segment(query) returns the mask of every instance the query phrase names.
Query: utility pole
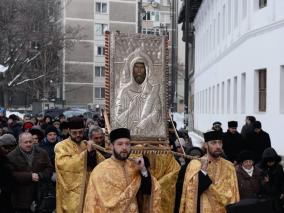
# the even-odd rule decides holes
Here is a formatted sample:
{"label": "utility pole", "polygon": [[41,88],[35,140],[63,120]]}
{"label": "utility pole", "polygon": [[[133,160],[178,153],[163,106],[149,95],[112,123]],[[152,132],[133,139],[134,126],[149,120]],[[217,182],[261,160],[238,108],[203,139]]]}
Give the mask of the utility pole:
{"label": "utility pole", "polygon": [[177,110],[177,57],[177,12],[177,0],[172,0],[171,6],[172,22],[172,36],[171,47],[172,45],[171,52],[171,96],[171,104],[172,112],[176,112]]}
{"label": "utility pole", "polygon": [[185,0],[185,43],[185,71],[184,90],[184,121],[185,129],[188,129],[188,125],[189,111],[188,107],[189,103],[188,95],[189,97],[189,40],[190,16],[190,6],[191,0]]}
{"label": "utility pole", "polygon": [[141,17],[142,11],[142,0],[139,0],[138,3],[138,33],[142,33],[142,22],[141,18],[143,17]]}

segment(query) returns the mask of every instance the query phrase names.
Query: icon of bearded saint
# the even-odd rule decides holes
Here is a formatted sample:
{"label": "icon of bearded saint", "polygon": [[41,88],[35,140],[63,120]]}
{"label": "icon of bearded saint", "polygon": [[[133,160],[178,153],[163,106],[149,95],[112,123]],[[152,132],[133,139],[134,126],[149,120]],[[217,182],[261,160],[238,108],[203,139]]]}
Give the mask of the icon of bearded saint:
{"label": "icon of bearded saint", "polygon": [[162,112],[162,108],[161,101],[159,94],[160,90],[160,84],[151,85],[149,82],[150,70],[148,65],[145,59],[140,56],[138,56],[133,59],[129,65],[129,69],[131,73],[130,77],[131,79],[129,83],[124,86],[118,94],[115,109],[115,118],[117,127],[125,127],[131,130],[132,135],[137,136],[142,136],[153,137],[160,136],[162,126],[161,124],[162,120],[161,116]]}

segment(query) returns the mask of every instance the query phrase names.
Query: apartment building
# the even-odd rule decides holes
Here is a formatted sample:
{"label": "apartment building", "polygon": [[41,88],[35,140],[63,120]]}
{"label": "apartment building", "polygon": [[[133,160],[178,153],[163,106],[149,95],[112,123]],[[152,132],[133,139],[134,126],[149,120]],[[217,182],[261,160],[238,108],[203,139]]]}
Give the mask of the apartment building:
{"label": "apartment building", "polygon": [[[171,22],[171,2],[168,0],[143,0],[141,6],[139,0],[72,0],[65,6],[63,14],[63,23],[66,30],[68,26],[75,27],[79,26],[82,29],[80,33],[82,37],[75,45],[72,49],[63,51],[63,98],[66,102],[66,106],[86,106],[86,104],[103,106],[104,102],[104,33],[107,29],[113,32],[119,31],[123,33],[134,33],[140,31],[138,24],[141,23],[141,33],[148,34],[165,35],[169,35],[169,52],[171,52],[172,29]],[[139,15],[141,15],[139,23]]]}

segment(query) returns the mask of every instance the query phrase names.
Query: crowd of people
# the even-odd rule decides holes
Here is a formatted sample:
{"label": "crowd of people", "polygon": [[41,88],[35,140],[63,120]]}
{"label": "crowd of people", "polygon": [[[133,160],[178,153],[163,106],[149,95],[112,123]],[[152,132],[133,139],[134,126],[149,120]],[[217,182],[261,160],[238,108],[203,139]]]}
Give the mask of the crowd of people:
{"label": "crowd of people", "polygon": [[[204,134],[204,147],[194,147],[186,129],[181,129],[177,131],[175,122],[168,122],[169,140],[172,152],[165,154],[151,154],[137,155],[131,154],[131,132],[125,128],[114,129],[109,133],[110,150],[106,151],[103,117],[96,116],[92,119],[85,119],[81,116],[73,117],[67,120],[64,115],[54,118],[47,116],[33,116],[25,115],[22,121],[15,115],[11,115],[7,118],[0,113],[0,200],[1,212],[6,213],[55,212],[59,213],[68,212],[72,213],[83,212],[156,212],[169,213],[173,212],[188,213],[219,213],[232,212],[240,206],[259,208],[257,212],[283,212],[284,188],[284,177],[283,168],[280,163],[281,158],[271,146],[269,134],[262,130],[261,122],[256,120],[253,116],[247,116],[245,124],[239,134],[237,121],[228,121],[228,131],[223,132],[221,122],[214,122],[211,130]],[[94,144],[102,148],[97,149]]]}

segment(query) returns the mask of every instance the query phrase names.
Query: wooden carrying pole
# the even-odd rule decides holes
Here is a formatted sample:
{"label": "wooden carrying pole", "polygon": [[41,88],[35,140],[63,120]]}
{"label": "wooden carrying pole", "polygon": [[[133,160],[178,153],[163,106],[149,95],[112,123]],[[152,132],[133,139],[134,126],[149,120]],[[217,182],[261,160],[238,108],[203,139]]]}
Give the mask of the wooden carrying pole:
{"label": "wooden carrying pole", "polygon": [[185,155],[185,152],[183,147],[180,141],[179,136],[177,132],[176,128],[173,122],[170,111],[169,114],[169,115],[172,126],[175,132],[175,134],[179,143],[183,153],[181,153]]}

